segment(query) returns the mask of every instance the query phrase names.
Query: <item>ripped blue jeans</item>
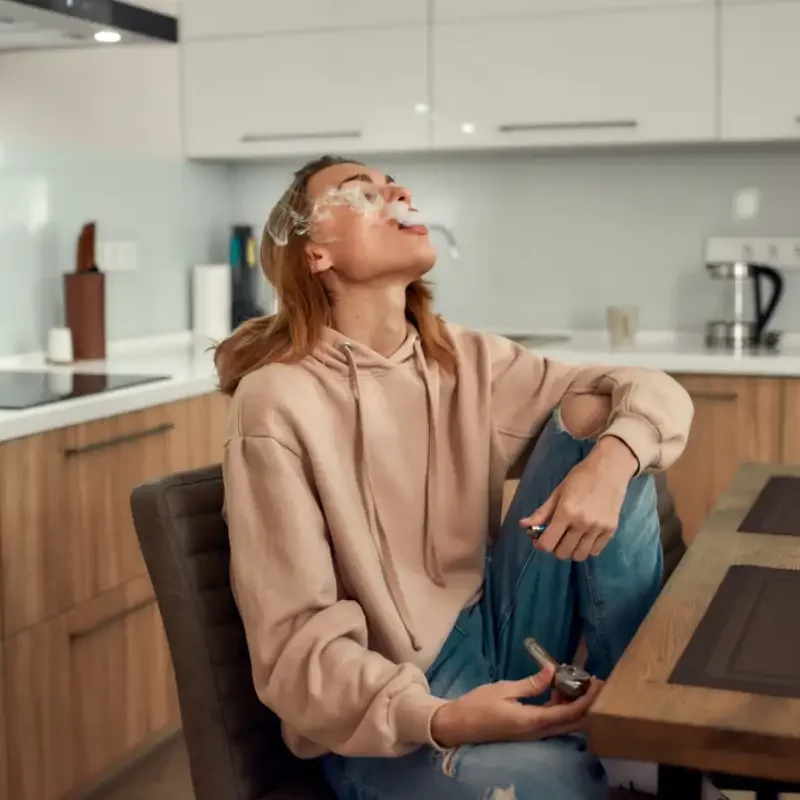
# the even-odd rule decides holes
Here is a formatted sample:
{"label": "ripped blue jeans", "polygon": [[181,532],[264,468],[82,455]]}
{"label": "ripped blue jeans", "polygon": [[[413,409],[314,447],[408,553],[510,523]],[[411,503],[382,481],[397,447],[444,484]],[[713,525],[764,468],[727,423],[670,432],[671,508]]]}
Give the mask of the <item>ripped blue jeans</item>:
{"label": "ripped blue jeans", "polygon": [[[483,600],[463,612],[427,674],[434,697],[455,698],[481,685],[503,679],[517,680],[538,671],[522,644],[525,636],[534,636],[560,661],[571,661],[582,636],[589,650],[587,669],[602,679],[608,676],[660,592],[662,577],[662,552],[653,478],[641,475],[630,482],[615,535],[600,555],[583,562],[559,561],[555,556],[535,550],[517,522],[542,504],[572,468],[590,453],[593,442],[574,438],[563,428],[557,415],[545,427],[528,462],[497,542],[488,555]],[[347,758],[331,755],[322,759],[326,778],[340,800],[545,800],[606,800],[610,793],[603,765],[588,752],[583,736],[566,736],[542,741],[464,746],[443,754],[426,746],[401,758]]]}

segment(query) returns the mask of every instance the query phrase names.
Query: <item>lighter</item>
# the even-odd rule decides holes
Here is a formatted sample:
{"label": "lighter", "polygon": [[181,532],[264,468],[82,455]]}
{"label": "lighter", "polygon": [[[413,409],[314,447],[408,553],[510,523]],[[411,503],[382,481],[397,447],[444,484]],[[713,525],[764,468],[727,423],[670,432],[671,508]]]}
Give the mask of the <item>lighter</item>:
{"label": "lighter", "polygon": [[563,695],[571,699],[576,699],[584,695],[591,686],[591,675],[578,666],[566,664],[559,664],[534,638],[530,637],[524,640],[524,645],[530,655],[542,668],[548,665],[553,665],[555,672],[552,686]]}
{"label": "lighter", "polygon": [[534,540],[538,540],[546,528],[546,525],[532,525],[527,528],[529,533]]}

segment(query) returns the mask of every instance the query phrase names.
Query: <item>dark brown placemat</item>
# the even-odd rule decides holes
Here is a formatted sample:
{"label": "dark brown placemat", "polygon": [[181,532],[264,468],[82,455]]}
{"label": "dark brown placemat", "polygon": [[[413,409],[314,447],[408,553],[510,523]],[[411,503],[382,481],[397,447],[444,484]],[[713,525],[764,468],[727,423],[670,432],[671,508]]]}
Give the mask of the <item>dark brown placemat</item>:
{"label": "dark brown placemat", "polygon": [[796,632],[796,616],[800,603],[800,571],[738,565],[730,568],[669,679],[669,683],[730,690],[782,697],[800,698],[800,637]]}
{"label": "dark brown placemat", "polygon": [[773,476],[767,482],[738,528],[739,532],[776,534],[781,535],[800,536],[800,478],[789,476]]}

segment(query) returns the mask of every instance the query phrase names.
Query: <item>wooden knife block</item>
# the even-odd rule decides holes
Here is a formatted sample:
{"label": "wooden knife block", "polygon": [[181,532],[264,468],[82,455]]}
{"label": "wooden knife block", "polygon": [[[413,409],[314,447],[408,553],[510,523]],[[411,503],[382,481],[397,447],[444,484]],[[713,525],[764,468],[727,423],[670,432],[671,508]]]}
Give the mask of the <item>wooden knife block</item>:
{"label": "wooden knife block", "polygon": [[74,360],[94,359],[106,359],[105,290],[105,275],[101,272],[81,272],[64,275],[64,286],[67,327],[72,331]]}

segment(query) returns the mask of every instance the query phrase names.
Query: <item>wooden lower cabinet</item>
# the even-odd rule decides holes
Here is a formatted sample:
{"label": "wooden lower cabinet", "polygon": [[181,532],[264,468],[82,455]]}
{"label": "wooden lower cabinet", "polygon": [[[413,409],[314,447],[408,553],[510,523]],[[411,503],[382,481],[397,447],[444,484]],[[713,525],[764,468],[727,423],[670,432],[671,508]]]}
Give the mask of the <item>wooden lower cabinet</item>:
{"label": "wooden lower cabinet", "polygon": [[775,462],[781,458],[781,424],[783,405],[783,381],[779,379],[701,375],[675,375],[676,379],[686,388],[694,402],[695,414],[690,438],[684,453],[668,473],[668,483],[675,497],[677,512],[683,523],[685,540],[690,543],[743,461]]}
{"label": "wooden lower cabinet", "polygon": [[166,731],[179,728],[180,720],[173,673],[159,612],[148,579],[141,578],[8,639],[5,643],[8,750],[9,795],[17,800],[60,800],[106,776],[132,752]]}
{"label": "wooden lower cabinet", "polygon": [[2,569],[2,613],[3,632],[7,635],[67,610],[72,604],[72,589],[70,581],[71,539],[72,526],[65,512],[64,430],[57,430],[0,444],[0,565]]}
{"label": "wooden lower cabinet", "polygon": [[228,400],[220,394],[209,394],[11,441],[0,445],[0,800],[65,800],[111,773],[140,748],[180,726],[180,718],[171,661],[156,600],[139,549],[130,511],[130,492],[137,484],[170,473],[217,463],[221,460]]}
{"label": "wooden lower cabinet", "polygon": [[191,433],[190,468],[198,468],[219,463],[222,457],[229,400],[226,396],[218,392],[194,398],[186,402],[188,426]]}
{"label": "wooden lower cabinet", "polygon": [[228,398],[214,393],[7,442],[0,444],[0,556],[4,636],[9,636],[146,574],[131,517],[129,501],[131,490],[141,482],[173,472],[220,462]]}
{"label": "wooden lower cabinet", "polygon": [[784,463],[800,465],[800,379],[786,379],[784,383],[784,415],[782,437],[782,459]]}
{"label": "wooden lower cabinet", "polygon": [[8,747],[8,785],[10,797],[22,800],[53,800],[65,797],[73,788],[71,695],[69,653],[69,635],[66,616],[62,615],[17,634],[4,642],[6,682],[5,686]]}
{"label": "wooden lower cabinet", "polygon": [[8,785],[7,753],[8,743],[6,728],[5,699],[6,684],[5,680],[4,657],[3,646],[0,643],[0,800],[10,800]]}
{"label": "wooden lower cabinet", "polygon": [[69,527],[68,534],[71,543],[70,576],[72,595],[70,607],[86,601],[145,574],[146,570],[132,523],[129,501],[131,489],[141,482],[162,475],[183,462],[180,420],[171,404],[100,420],[66,429],[62,473],[66,486],[64,505]]}

